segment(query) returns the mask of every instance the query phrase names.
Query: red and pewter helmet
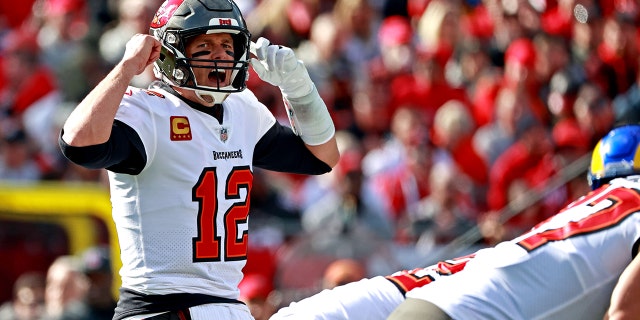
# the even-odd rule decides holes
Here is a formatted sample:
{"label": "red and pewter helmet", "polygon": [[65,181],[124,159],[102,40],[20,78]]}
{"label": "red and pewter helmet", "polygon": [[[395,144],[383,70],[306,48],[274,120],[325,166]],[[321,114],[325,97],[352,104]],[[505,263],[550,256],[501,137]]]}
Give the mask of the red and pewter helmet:
{"label": "red and pewter helmet", "polygon": [[[251,37],[243,17],[237,5],[231,0],[166,0],[155,14],[150,26],[150,33],[162,43],[160,58],[154,62],[154,72],[157,77],[169,85],[192,89],[200,96],[208,95],[212,97],[216,103],[220,103],[231,93],[245,90],[248,73],[249,47]],[[190,38],[198,34],[227,33],[232,35],[234,50],[234,60],[211,60],[187,58],[185,54],[185,45]],[[215,72],[222,73],[231,69],[231,84],[224,86],[218,81],[218,86],[206,86],[198,84],[193,72],[193,68],[202,67],[203,62]],[[200,66],[194,66],[193,61],[198,61]]]}

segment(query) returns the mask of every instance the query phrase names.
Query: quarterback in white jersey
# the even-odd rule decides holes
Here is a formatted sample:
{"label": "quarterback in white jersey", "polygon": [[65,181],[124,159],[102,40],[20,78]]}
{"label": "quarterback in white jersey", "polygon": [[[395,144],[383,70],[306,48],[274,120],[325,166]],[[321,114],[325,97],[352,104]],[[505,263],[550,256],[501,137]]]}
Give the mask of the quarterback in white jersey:
{"label": "quarterback in white jersey", "polygon": [[[634,125],[614,128],[597,146],[593,153],[589,181],[595,190],[572,203],[559,213],[517,238],[477,252],[471,255],[442,262],[426,268],[400,272],[386,277],[374,277],[323,291],[279,310],[271,319],[335,320],[358,319],[374,320],[453,319],[602,319],[609,304],[612,293],[623,271],[633,267],[632,261],[637,255],[640,236],[640,176],[629,176],[640,172],[640,125]],[[618,296],[625,297],[625,292],[620,290]],[[638,304],[627,302],[627,307]]]}
{"label": "quarterback in white jersey", "polygon": [[[302,62],[297,59],[291,49],[271,44],[264,37],[253,43],[237,5],[232,0],[167,0],[159,9],[151,24],[150,35],[136,34],[128,43],[123,59],[74,110],[64,124],[59,143],[64,155],[72,161],[85,167],[108,169],[114,221],[117,229],[123,266],[120,271],[122,285],[114,319],[173,318],[200,320],[217,318],[234,319],[251,319],[248,308],[238,300],[238,286],[247,257],[249,209],[254,166],[276,171],[306,174],[322,174],[330,171],[339,159],[333,122]],[[292,127],[281,126],[271,113],[245,85],[250,64],[261,79],[280,88]],[[128,86],[132,78],[152,63],[157,77],[162,79],[146,90]]]}

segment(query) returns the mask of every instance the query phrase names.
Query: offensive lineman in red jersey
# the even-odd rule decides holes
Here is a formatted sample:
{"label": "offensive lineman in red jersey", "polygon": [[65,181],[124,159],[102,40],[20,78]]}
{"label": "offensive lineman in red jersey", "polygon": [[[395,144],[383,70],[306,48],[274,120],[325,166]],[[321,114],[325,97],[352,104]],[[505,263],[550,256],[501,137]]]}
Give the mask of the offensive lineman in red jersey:
{"label": "offensive lineman in red jersey", "polygon": [[426,268],[400,272],[390,276],[365,279],[316,294],[279,310],[270,320],[351,319],[373,320],[392,319],[396,320],[433,319],[592,319],[623,319],[623,315],[637,317],[639,307],[635,298],[640,286],[640,258],[636,258],[640,240],[640,175],[640,136],[640,125],[628,125],[615,128],[599,142],[593,153],[589,176],[592,192],[569,205],[553,217],[542,222],[520,237],[477,252],[472,255],[442,262]]}
{"label": "offensive lineman in red jersey", "polygon": [[[59,141],[62,151],[71,161],[89,168],[108,168],[114,220],[117,228],[123,266],[120,271],[122,285],[114,319],[252,319],[248,308],[238,300],[238,287],[247,256],[249,208],[253,166],[271,170],[305,174],[322,174],[330,171],[339,160],[333,122],[302,62],[298,60],[290,48],[272,45],[263,37],[253,44],[240,11],[232,0],[166,0],[151,23],[150,35],[136,34],[127,44],[124,57],[75,109],[64,124]],[[249,63],[261,79],[280,88],[293,128],[283,127],[246,86]],[[156,76],[163,81],[147,89],[129,87],[130,80],[153,62]],[[255,51],[255,58],[250,58],[250,51]]]}

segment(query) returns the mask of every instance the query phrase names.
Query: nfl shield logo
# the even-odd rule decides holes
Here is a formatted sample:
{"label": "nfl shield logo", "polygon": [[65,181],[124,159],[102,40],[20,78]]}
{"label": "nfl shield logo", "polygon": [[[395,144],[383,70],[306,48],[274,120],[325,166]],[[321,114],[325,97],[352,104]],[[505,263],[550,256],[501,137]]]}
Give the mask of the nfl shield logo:
{"label": "nfl shield logo", "polygon": [[228,129],[226,128],[221,128],[220,131],[220,138],[222,142],[226,142],[228,138]]}

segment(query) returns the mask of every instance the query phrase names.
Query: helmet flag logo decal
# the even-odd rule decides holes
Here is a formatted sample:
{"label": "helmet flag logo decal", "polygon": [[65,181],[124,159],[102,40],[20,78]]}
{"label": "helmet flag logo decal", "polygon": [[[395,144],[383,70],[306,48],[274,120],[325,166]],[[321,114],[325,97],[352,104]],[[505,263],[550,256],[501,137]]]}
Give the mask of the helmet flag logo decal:
{"label": "helmet flag logo decal", "polygon": [[209,22],[210,27],[211,26],[235,26],[235,27],[239,26],[238,20],[231,18],[212,18]]}
{"label": "helmet flag logo decal", "polygon": [[162,6],[157,12],[153,18],[151,25],[152,28],[159,28],[165,25],[173,15],[177,8],[182,4],[184,0],[169,0],[164,2]]}
{"label": "helmet flag logo decal", "polygon": [[170,116],[170,124],[171,132],[170,139],[173,141],[187,141],[192,139],[191,129],[188,118],[184,116]]}

